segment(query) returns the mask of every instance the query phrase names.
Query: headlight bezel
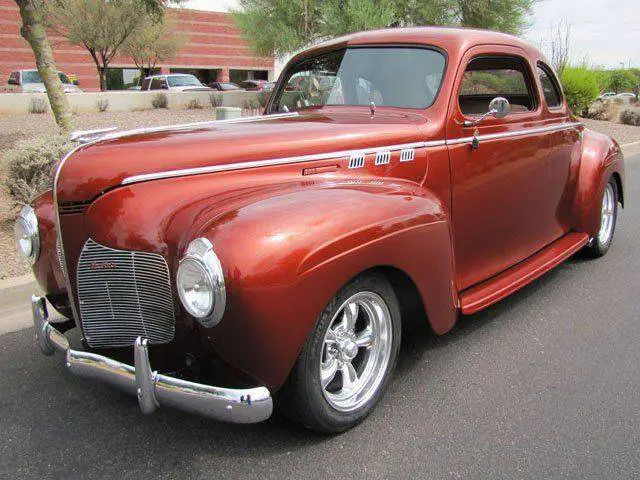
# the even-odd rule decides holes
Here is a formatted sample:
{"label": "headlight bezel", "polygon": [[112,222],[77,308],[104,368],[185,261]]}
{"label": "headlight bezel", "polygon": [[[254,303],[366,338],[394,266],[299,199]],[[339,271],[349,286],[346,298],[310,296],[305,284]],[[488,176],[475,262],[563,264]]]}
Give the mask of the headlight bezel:
{"label": "headlight bezel", "polygon": [[[210,328],[215,326],[222,320],[226,307],[226,289],[223,271],[221,263],[213,248],[213,244],[207,238],[197,238],[190,243],[182,259],[180,260],[176,274],[176,288],[183,307],[192,316],[205,327]],[[181,274],[181,270],[189,266],[195,266],[201,269],[211,287],[211,306],[205,313],[201,313],[194,311],[186,298],[186,293],[180,280]]]}
{"label": "headlight bezel", "polygon": [[[29,205],[24,205],[17,217],[14,226],[14,235],[20,251],[24,258],[28,260],[32,265],[36,263],[40,255],[40,237],[37,217],[34,209]],[[28,253],[21,247],[21,241],[27,239],[30,241],[30,252]],[[18,227],[22,228],[24,234],[19,237],[18,232]]]}

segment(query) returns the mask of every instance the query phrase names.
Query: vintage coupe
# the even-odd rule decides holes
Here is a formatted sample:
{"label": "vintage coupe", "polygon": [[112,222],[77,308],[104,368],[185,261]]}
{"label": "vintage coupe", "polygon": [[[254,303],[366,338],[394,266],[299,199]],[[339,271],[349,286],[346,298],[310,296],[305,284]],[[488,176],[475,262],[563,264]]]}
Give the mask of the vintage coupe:
{"label": "vintage coupe", "polygon": [[[123,132],[86,132],[76,135],[79,144],[58,166],[53,188],[22,210],[16,226],[18,240],[46,296],[32,298],[37,340],[45,355],[62,352],[72,373],[102,380],[136,395],[145,414],[165,405],[224,421],[243,423],[263,421],[271,416],[274,403],[307,427],[324,432],[340,432],[360,422],[379,401],[395,367],[406,312],[424,313],[425,325],[442,335],[451,329],[459,316],[480,311],[511,294],[582,249],[594,258],[608,252],[614,234],[618,203],[623,203],[624,167],[620,148],[612,139],[584,128],[569,112],[556,76],[539,51],[515,37],[478,30],[420,28],[377,31],[352,35],[317,46],[293,58],[284,71],[262,117]],[[73,348],[64,333],[74,327],[81,331],[82,347]],[[54,323],[48,317],[45,299],[68,320]]]}

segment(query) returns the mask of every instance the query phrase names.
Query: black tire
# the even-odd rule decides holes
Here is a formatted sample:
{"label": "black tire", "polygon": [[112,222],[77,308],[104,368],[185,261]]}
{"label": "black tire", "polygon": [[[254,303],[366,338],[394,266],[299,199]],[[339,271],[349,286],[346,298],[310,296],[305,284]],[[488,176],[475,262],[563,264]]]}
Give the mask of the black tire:
{"label": "black tire", "polygon": [[607,188],[611,187],[613,195],[613,216],[610,234],[606,236],[606,239],[602,239],[600,233],[603,227],[602,213],[601,216],[601,223],[598,232],[590,241],[590,242],[585,249],[586,256],[593,258],[597,258],[601,257],[607,253],[612,243],[614,237],[617,220],[619,195],[617,183],[612,176],[608,183],[598,208],[602,209],[603,202],[606,195]]}
{"label": "black tire", "polygon": [[[371,412],[383,395],[393,374],[397,361],[401,337],[401,317],[399,303],[392,287],[385,277],[377,274],[364,274],[345,286],[330,302],[317,320],[314,329],[308,338],[286,383],[280,391],[276,400],[278,410],[286,417],[314,431],[327,434],[332,434],[346,431],[359,423]],[[336,323],[335,318],[347,300],[357,294],[371,292],[383,299],[390,313],[391,327],[390,356],[385,370],[381,368],[382,379],[377,387],[370,390],[372,396],[365,404],[352,411],[344,412],[333,407],[326,398],[320,377],[320,363],[324,355],[325,336],[329,328]]]}

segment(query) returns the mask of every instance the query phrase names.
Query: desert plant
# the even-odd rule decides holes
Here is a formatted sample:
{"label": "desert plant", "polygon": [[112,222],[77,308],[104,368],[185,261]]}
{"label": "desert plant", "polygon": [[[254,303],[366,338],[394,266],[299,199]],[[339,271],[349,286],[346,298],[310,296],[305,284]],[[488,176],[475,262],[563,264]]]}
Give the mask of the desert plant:
{"label": "desert plant", "polygon": [[611,121],[618,118],[620,114],[620,107],[617,103],[608,101],[603,102],[597,101],[590,106],[586,115],[586,117],[594,120]]}
{"label": "desert plant", "polygon": [[104,98],[102,99],[98,99],[96,102],[96,107],[99,112],[103,113],[107,111],[109,107],[109,100]]}
{"label": "desert plant", "polygon": [[162,93],[157,93],[152,97],[152,101],[151,102],[154,109],[167,109],[168,107],[168,103],[169,103],[167,94]]}
{"label": "desert plant", "polygon": [[51,188],[55,169],[58,162],[73,146],[68,137],[61,135],[45,135],[19,142],[14,148],[6,152],[5,156],[8,172],[5,184],[7,190],[17,204],[25,204],[29,202],[36,196]]}
{"label": "desert plant", "polygon": [[272,92],[263,91],[259,91],[257,97],[257,101],[260,107],[264,109],[266,106],[269,100],[271,93]]}
{"label": "desert plant", "polygon": [[590,105],[597,97],[599,93],[598,82],[595,74],[587,68],[581,67],[566,67],[563,72],[561,78],[563,87],[569,108],[576,114],[583,115],[587,113]]}
{"label": "desert plant", "polygon": [[35,97],[30,99],[27,109],[30,114],[42,114],[47,112],[48,108],[48,102],[44,99]]}
{"label": "desert plant", "polygon": [[203,104],[201,103],[199,99],[195,98],[190,100],[186,103],[186,108],[192,110],[199,110],[204,108]]}
{"label": "desert plant", "polygon": [[640,109],[635,108],[631,109],[624,109],[620,115],[620,119],[621,123],[628,125],[636,126],[640,126]]}
{"label": "desert plant", "polygon": [[215,108],[221,107],[223,104],[223,98],[222,94],[218,94],[214,93],[210,95],[210,102],[212,107]]}
{"label": "desert plant", "polygon": [[242,108],[245,109],[249,110],[253,110],[259,107],[259,103],[252,99],[244,99],[241,103]]}

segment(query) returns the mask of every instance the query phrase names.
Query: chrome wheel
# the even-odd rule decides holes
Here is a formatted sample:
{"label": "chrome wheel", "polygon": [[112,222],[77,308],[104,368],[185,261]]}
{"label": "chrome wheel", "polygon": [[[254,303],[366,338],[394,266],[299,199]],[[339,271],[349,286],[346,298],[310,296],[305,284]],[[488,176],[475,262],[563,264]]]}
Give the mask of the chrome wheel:
{"label": "chrome wheel", "polygon": [[606,186],[603,198],[601,210],[601,220],[600,229],[598,233],[598,240],[601,246],[606,246],[610,242],[613,232],[615,220],[615,201],[616,203],[615,195],[612,184],[608,183]]}
{"label": "chrome wheel", "polygon": [[359,292],[347,299],[337,311],[330,323],[324,338],[320,360],[320,380],[323,394],[328,403],[338,411],[348,412],[358,409],[372,399],[379,388],[385,376],[391,356],[393,335],[391,315],[388,306],[380,296],[372,292]]}

